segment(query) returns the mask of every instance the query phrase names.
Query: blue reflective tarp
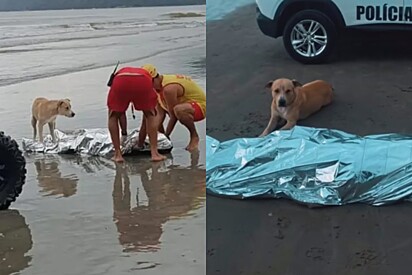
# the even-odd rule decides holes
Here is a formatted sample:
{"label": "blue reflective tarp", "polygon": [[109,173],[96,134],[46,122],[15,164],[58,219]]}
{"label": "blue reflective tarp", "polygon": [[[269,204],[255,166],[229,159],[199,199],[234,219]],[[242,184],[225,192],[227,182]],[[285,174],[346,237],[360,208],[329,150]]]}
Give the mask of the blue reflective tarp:
{"label": "blue reflective tarp", "polygon": [[393,134],[372,135],[363,137],[336,130],[314,128],[295,126],[292,130],[282,131],[276,131],[265,137],[259,138],[242,138],[221,142],[209,136],[206,142],[207,158],[206,183],[208,193],[236,198],[287,198],[308,205],[342,205],[352,203],[364,203],[378,206],[404,200],[412,200],[412,136]]}

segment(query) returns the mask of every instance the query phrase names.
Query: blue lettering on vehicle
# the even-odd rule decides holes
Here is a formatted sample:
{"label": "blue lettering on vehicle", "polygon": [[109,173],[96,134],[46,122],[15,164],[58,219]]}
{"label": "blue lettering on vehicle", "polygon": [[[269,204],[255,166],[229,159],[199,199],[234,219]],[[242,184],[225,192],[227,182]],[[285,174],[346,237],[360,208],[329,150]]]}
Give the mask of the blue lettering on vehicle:
{"label": "blue lettering on vehicle", "polygon": [[405,7],[401,6],[389,6],[387,3],[382,6],[374,6],[370,5],[366,6],[359,6],[361,5],[356,6],[356,20],[379,21],[389,21],[393,22],[397,21],[400,22],[407,21],[412,22],[412,7],[410,6]]}

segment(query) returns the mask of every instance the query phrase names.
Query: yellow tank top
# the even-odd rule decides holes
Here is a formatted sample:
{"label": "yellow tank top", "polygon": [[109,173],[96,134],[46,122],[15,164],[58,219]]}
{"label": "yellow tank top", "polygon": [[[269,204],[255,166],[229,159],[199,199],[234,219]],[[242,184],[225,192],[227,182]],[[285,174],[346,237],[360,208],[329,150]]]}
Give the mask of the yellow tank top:
{"label": "yellow tank top", "polygon": [[[182,97],[179,97],[179,103],[185,103],[196,102],[201,108],[204,115],[206,116],[206,97],[205,93],[201,87],[188,76],[182,75],[163,75],[162,87],[164,87],[169,84],[179,84],[184,88],[184,93]],[[164,96],[159,96],[159,103],[163,109],[168,110],[167,105],[163,97]]]}

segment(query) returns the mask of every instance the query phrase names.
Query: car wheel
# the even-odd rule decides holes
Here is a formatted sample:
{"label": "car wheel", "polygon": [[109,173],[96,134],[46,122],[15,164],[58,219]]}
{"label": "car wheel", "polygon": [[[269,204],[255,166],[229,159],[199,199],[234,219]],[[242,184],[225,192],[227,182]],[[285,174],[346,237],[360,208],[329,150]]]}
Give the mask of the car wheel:
{"label": "car wheel", "polygon": [[283,39],[284,45],[289,55],[298,62],[305,64],[316,64],[325,62],[327,60],[335,46],[337,38],[337,32],[335,24],[326,16],[321,12],[314,10],[305,10],[294,15],[286,24],[283,35]]}
{"label": "car wheel", "polygon": [[0,132],[0,210],[4,210],[9,208],[10,204],[15,201],[22,191],[23,186],[25,182],[26,176],[26,164],[25,159],[22,152],[19,147],[16,141],[7,136],[2,132]]}

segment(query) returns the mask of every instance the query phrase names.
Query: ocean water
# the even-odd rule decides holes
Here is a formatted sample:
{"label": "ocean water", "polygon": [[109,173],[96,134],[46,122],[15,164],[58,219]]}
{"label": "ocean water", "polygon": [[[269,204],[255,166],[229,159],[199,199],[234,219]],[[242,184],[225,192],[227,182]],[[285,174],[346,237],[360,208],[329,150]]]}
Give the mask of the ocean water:
{"label": "ocean water", "polygon": [[253,0],[238,0],[234,1],[230,0],[207,0],[207,21],[219,20],[221,19],[226,15],[232,12],[238,8],[246,5],[255,3],[255,1]]}
{"label": "ocean water", "polygon": [[[179,123],[171,137],[174,148],[166,161],[154,164],[145,156],[127,159],[125,164],[119,166],[104,158],[67,156],[26,155],[27,167],[27,180],[22,193],[9,211],[0,211],[0,274],[42,275],[47,274],[71,275],[96,274],[205,274],[205,121],[196,124],[201,139],[198,152],[192,154],[184,150],[189,140],[187,130]],[[0,13],[0,116],[2,120],[0,129],[20,142],[21,138],[33,136],[30,121],[32,100],[40,96],[52,99],[70,98],[77,117],[72,119],[61,117],[57,118],[57,128],[63,130],[107,127],[106,95],[108,91],[107,80],[118,60],[122,66],[138,66],[148,62],[155,64],[161,73],[179,73],[189,75],[206,90],[205,6],[179,7],[78,10]],[[134,129],[140,126],[141,115],[138,111],[134,121],[128,111],[128,128]]]}
{"label": "ocean water", "polygon": [[[0,86],[18,83],[31,80],[114,65],[118,60],[124,63],[134,62],[172,50],[189,48],[204,43],[205,37],[199,29],[203,28],[205,23],[205,14],[204,7],[190,6],[188,7],[170,7],[114,9],[107,10],[103,9],[83,10],[45,11],[21,12],[0,12],[0,19],[0,82]],[[200,16],[185,16],[189,11]]]}

